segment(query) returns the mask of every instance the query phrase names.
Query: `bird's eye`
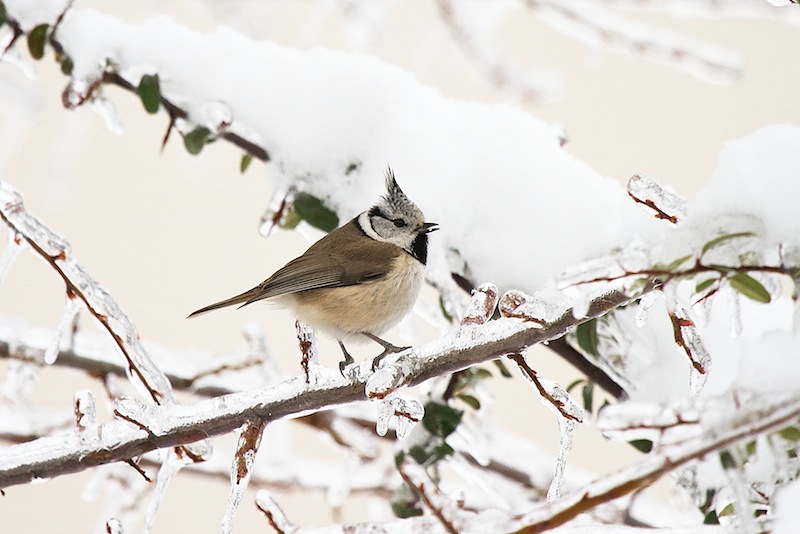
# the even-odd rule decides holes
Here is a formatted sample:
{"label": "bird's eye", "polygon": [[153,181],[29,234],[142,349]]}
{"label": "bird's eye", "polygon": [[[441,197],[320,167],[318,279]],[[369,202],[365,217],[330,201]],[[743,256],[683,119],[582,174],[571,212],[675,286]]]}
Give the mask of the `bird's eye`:
{"label": "bird's eye", "polygon": [[398,228],[405,227],[407,224],[404,220],[400,218],[395,218],[397,219],[392,220],[393,224]]}

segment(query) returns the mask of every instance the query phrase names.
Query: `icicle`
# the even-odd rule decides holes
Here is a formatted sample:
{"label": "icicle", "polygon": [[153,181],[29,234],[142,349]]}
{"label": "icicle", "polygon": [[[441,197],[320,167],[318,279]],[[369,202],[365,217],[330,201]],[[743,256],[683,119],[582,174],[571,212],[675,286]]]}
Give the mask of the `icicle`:
{"label": "icicle", "polygon": [[731,334],[732,338],[737,339],[741,336],[742,328],[741,306],[740,301],[740,295],[738,291],[728,290],[730,322]]}
{"label": "icicle", "polygon": [[711,357],[702,340],[695,324],[689,317],[688,309],[677,303],[675,311],[670,313],[676,343],[686,354],[692,365],[689,378],[690,389],[693,395],[697,395],[702,389],[706,382],[711,364]]}
{"label": "icicle", "polygon": [[248,486],[253,470],[255,460],[265,425],[265,421],[261,419],[248,421],[243,425],[238,444],[231,468],[231,486],[224,516],[221,524],[223,534],[231,534],[233,531],[235,515],[239,505]]}
{"label": "icicle", "polygon": [[107,534],[124,534],[124,530],[122,524],[117,518],[112,518],[106,521],[106,530]]}
{"label": "icicle", "polygon": [[393,415],[393,408],[390,399],[384,398],[378,402],[378,406],[376,420],[376,433],[380,436],[384,436],[387,434],[390,420]]}
{"label": "icicle", "polygon": [[58,356],[61,342],[65,335],[71,336],[72,329],[75,321],[82,308],[82,302],[69,290],[63,312],[50,344],[46,349],[44,357],[45,364],[50,365],[54,364]]}
{"label": "icicle", "polygon": [[563,481],[566,465],[568,455],[572,447],[574,431],[577,425],[575,421],[560,417],[558,418],[560,435],[559,448],[559,452],[554,475],[549,488],[546,499],[548,503],[556,501],[560,496],[561,486]]}
{"label": "icicle", "polygon": [[421,421],[424,414],[424,407],[420,402],[413,398],[398,395],[392,399],[396,424],[396,434],[399,439],[405,439],[416,425]]}
{"label": "icicle", "polygon": [[268,205],[266,212],[262,215],[258,230],[263,237],[269,237],[274,230],[284,222],[286,214],[286,209],[289,204],[290,198],[293,194],[292,188],[277,188],[274,190]]}
{"label": "icicle", "polygon": [[268,490],[262,489],[256,493],[256,505],[267,517],[269,521],[277,532],[289,534],[296,530],[295,526],[290,522],[283,511],[272,497]]}
{"label": "icicle", "polygon": [[23,248],[21,238],[13,232],[9,230],[8,239],[8,244],[0,256],[0,284],[1,286],[13,263],[16,259]]}
{"label": "icicle", "polygon": [[113,102],[99,94],[95,94],[91,101],[91,109],[103,119],[108,130],[114,134],[121,135],[124,131],[124,126],[121,118]]}
{"label": "icicle", "polygon": [[94,397],[91,391],[84,389],[80,389],[74,395],[74,410],[78,435],[82,444],[87,445],[96,441],[99,437],[99,428],[96,410],[96,405]]}
{"label": "icicle", "polygon": [[639,301],[635,316],[635,323],[637,327],[642,328],[647,322],[650,310],[652,306],[663,294],[660,290],[654,290],[642,296],[642,297]]}
{"label": "icicle", "polygon": [[11,402],[18,405],[22,405],[27,403],[33,390],[33,386],[40,374],[42,369],[41,364],[33,364],[16,360],[9,360],[8,365],[5,384],[2,389],[3,396]]}
{"label": "icicle", "polygon": [[154,490],[145,515],[144,533],[149,533],[153,532],[154,523],[158,510],[164,499],[167,487],[173,478],[183,467],[192,462],[192,459],[187,456],[178,453],[181,449],[176,448],[163,451],[163,457],[162,464],[158,472],[157,478]]}

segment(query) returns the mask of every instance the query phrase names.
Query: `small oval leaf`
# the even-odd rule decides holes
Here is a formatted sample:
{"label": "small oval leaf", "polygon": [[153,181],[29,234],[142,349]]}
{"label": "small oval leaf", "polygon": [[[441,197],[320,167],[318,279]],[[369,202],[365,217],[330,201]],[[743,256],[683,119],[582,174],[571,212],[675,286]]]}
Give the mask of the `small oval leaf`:
{"label": "small oval leaf", "polygon": [[294,200],[294,208],[299,217],[318,229],[329,232],[336,228],[339,223],[338,215],[323,204],[321,200],[307,193],[302,192],[297,194]]}
{"label": "small oval leaf", "polygon": [[31,55],[34,59],[39,60],[43,58],[47,32],[49,28],[49,24],[40,24],[35,27],[28,33],[27,38],[28,47]]}
{"label": "small oval leaf", "polygon": [[7,20],[7,12],[3,2],[0,2],[0,26],[2,26]]}
{"label": "small oval leaf", "polygon": [[253,159],[253,154],[246,152],[242,157],[240,163],[240,173],[243,174],[247,170],[251,163]]}
{"label": "small oval leaf", "polygon": [[710,287],[717,279],[715,278],[709,278],[697,284],[695,289],[695,293],[701,293]]}
{"label": "small oval leaf", "polygon": [[457,428],[461,421],[464,412],[451,407],[449,405],[435,402],[428,402],[425,406],[425,413],[422,420],[424,428],[433,435],[445,438]]}
{"label": "small oval leaf", "polygon": [[743,295],[751,299],[761,303],[768,303],[772,300],[769,293],[762,284],[744,272],[739,272],[729,278],[729,282],[734,289]]}
{"label": "small oval leaf", "polygon": [[196,155],[200,153],[205,145],[209,140],[211,131],[208,128],[200,126],[183,136],[184,138],[184,144],[188,152],[193,155]]}
{"label": "small oval leaf", "polygon": [[60,68],[62,73],[67,76],[71,75],[74,67],[74,63],[71,57],[65,55],[61,61]]}
{"label": "small oval leaf", "polygon": [[706,243],[702,248],[701,255],[705,253],[712,248],[728,240],[741,237],[748,237],[756,235],[750,231],[743,231],[745,232],[740,232],[722,235],[715,238]]}
{"label": "small oval leaf", "polygon": [[666,268],[667,271],[671,272],[691,258],[693,256],[690,254],[685,256],[678,258],[671,262]]}
{"label": "small oval leaf", "polygon": [[579,347],[589,354],[594,356],[598,356],[598,347],[599,339],[597,333],[597,319],[593,319],[578,325],[575,330],[576,333],[576,337]]}
{"label": "small oval leaf", "polygon": [[141,79],[137,89],[141,100],[146,111],[151,114],[157,113],[160,107],[161,94],[160,91],[160,81],[158,73],[154,75],[144,74]]}
{"label": "small oval leaf", "polygon": [[646,453],[651,453],[653,446],[653,441],[646,439],[636,439],[638,440],[633,440],[628,443],[641,452]]}
{"label": "small oval leaf", "polygon": [[481,405],[479,400],[474,396],[467,394],[463,393],[458,395],[457,394],[457,398],[464,402],[472,408],[476,410],[480,409]]}

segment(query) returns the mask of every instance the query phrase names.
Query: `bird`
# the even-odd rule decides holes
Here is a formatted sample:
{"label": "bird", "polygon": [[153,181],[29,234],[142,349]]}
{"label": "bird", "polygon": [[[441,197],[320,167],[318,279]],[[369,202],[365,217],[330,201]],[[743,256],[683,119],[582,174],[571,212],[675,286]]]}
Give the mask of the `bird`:
{"label": "bird", "polygon": [[213,310],[234,305],[241,307],[263,300],[269,300],[293,311],[298,320],[337,339],[344,358],[339,364],[340,372],[355,361],[343,343],[371,340],[382,346],[384,350],[373,361],[373,370],[385,356],[409,348],[396,346],[379,337],[406,316],[415,303],[421,288],[428,256],[428,234],[440,228],[437,223],[427,222],[421,209],[406,196],[398,184],[393,171],[388,167],[385,176],[386,194],[374,205],[345,224],[333,230],[258,285],[242,293],[199,309],[189,314],[189,319]]}

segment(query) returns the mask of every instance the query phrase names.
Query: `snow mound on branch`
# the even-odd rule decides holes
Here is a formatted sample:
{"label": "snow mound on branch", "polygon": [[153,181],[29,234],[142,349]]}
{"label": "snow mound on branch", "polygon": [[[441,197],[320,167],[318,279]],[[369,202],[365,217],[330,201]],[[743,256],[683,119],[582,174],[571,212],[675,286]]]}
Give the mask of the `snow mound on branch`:
{"label": "snow mound on branch", "polygon": [[366,55],[321,49],[302,51],[251,40],[226,27],[207,34],[189,30],[162,16],[136,25],[91,10],[73,10],[65,20],[58,34],[73,61],[76,78],[95,79],[109,58],[134,86],[145,73],[159,73],[163,94],[189,111],[193,123],[212,126],[221,105],[228,108],[233,119],[231,129],[264,146],[273,160],[269,172],[277,174],[278,187],[294,185],[323,199],[344,221],[370,206],[383,191],[383,171],[391,164],[405,192],[423,209],[429,220],[440,223],[442,231],[432,236],[431,265],[443,272],[445,268],[466,274],[476,283],[489,280],[504,289],[534,290],[567,266],[605,252],[630,240],[632,226],[643,228],[647,216],[634,207],[618,183],[595,172],[561,146],[560,131],[518,108],[451,99],[420,83],[403,69]]}

